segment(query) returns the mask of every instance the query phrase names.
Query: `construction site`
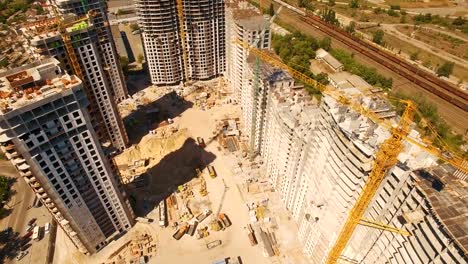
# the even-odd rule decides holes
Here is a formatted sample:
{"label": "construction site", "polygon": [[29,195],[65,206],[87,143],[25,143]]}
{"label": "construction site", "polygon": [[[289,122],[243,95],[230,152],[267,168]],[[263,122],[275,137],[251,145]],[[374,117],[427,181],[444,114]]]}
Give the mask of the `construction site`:
{"label": "construction site", "polygon": [[[229,104],[224,81],[220,79],[184,88],[184,96],[180,96],[170,88],[166,91],[153,87],[144,90],[121,104],[124,120],[129,120],[130,125],[138,124],[138,129],[149,131],[139,142],[116,157],[115,161],[121,173],[122,181],[128,186],[131,199],[135,202],[137,215],[145,216],[140,221],[149,221],[158,228],[158,240],[168,248],[155,256],[155,263],[170,261],[176,254],[181,260],[200,260],[229,258],[234,259],[240,257],[245,264],[263,257],[264,255],[278,259],[286,257],[295,259],[295,263],[302,263],[300,259],[286,253],[299,250],[297,241],[290,237],[282,237],[290,232],[278,230],[278,221],[289,222],[287,218],[281,219],[276,208],[280,207],[278,199],[273,204],[269,194],[272,190],[266,181],[251,180],[247,183],[244,171],[259,173],[258,164],[252,163],[248,160],[248,146],[241,140],[239,110],[237,106]],[[156,113],[161,117],[151,119],[145,116],[149,113]],[[131,108],[142,113],[125,115]],[[285,248],[281,253],[279,241],[283,241]],[[134,135],[138,138],[143,132],[135,131]]]}
{"label": "construction site", "polygon": [[[158,1],[153,2],[178,28],[161,39],[155,37],[160,22],[144,18],[155,15],[149,3],[138,1],[142,36],[152,84],[129,95],[120,72],[109,66],[114,57],[107,33],[95,19],[99,14],[93,11],[59,20],[54,18],[23,29],[34,52],[41,58],[53,54],[63,59],[39,63],[29,73],[11,74],[0,80],[5,116],[27,98],[45,102],[49,95],[32,88],[19,90],[42,83],[67,91],[69,85],[80,91],[76,97],[37,107],[36,113],[55,107],[42,127],[47,133],[50,157],[40,158],[34,168],[41,173],[57,159],[67,159],[61,166],[70,170],[63,177],[86,174],[75,197],[74,185],[49,187],[49,175],[29,172],[30,165],[21,157],[12,160],[59,223],[53,263],[102,263],[109,264],[140,263],[211,263],[215,264],[270,263],[468,263],[467,183],[468,167],[463,154],[447,147],[434,127],[420,115],[414,101],[390,97],[385,89],[371,85],[359,76],[345,71],[343,65],[325,49],[317,49],[309,67],[314,75],[325,74],[326,85],[286,64],[271,51],[272,32],[288,35],[288,31],[273,23],[275,16],[265,16],[245,1],[227,1],[225,9],[223,1],[202,1],[196,6],[188,0],[178,0],[165,7]],[[37,159],[35,145],[45,140],[8,138],[2,129],[3,145],[15,158],[18,154],[14,148],[25,149],[23,141],[28,141],[31,151],[25,154]],[[19,117],[0,122],[19,135],[24,126],[21,121],[33,119],[34,114],[18,112]],[[194,42],[205,38],[220,43],[221,49],[204,50]],[[76,102],[82,103],[80,113],[73,112],[75,123],[57,114],[70,110]],[[80,124],[87,124],[86,138],[81,139],[62,129],[76,123],[76,134],[84,131]],[[226,29],[226,36],[203,34],[213,30],[214,24]],[[205,24],[200,10],[217,18]],[[47,79],[55,72],[66,76],[60,81]],[[70,157],[53,152],[60,147]],[[86,69],[88,61],[97,66],[92,70]],[[89,196],[85,206],[80,199],[84,194]],[[63,140],[56,146],[50,147],[56,138]],[[425,123],[423,129],[417,126],[416,119]],[[80,147],[90,139],[86,151]],[[59,64],[66,67],[63,74],[59,69]],[[47,190],[35,181],[41,179]],[[72,142],[76,149],[65,149]],[[76,75],[68,76],[65,71],[73,71]],[[101,46],[88,44],[98,40]],[[205,52],[212,55],[198,57]]]}

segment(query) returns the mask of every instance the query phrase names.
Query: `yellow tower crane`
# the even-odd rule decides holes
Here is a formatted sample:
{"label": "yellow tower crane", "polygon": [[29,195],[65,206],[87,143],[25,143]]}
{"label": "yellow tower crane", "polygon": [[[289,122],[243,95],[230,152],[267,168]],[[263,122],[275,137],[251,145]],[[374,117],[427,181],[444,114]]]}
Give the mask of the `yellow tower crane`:
{"label": "yellow tower crane", "polygon": [[183,6],[182,0],[176,0],[179,23],[179,32],[181,40],[182,58],[183,59],[184,75],[185,79],[184,84],[188,82],[189,81],[188,62],[188,58],[186,44],[186,36],[184,27],[185,25],[184,21]]}
{"label": "yellow tower crane", "polygon": [[295,78],[319,90],[324,94],[330,96],[341,103],[347,105],[355,111],[365,116],[380,125],[390,130],[391,136],[381,144],[375,158],[372,169],[366,182],[358,198],[350,211],[346,221],[341,230],[337,240],[327,256],[326,264],[333,264],[337,262],[347,244],[351,238],[354,231],[359,224],[405,235],[411,235],[406,231],[397,229],[386,225],[373,222],[362,218],[367,208],[388,172],[397,162],[397,157],[404,147],[403,140],[413,143],[428,152],[464,171],[468,173],[468,167],[465,159],[454,154],[446,155],[439,149],[431,145],[426,145],[408,137],[416,108],[412,101],[406,100],[399,100],[407,106],[398,124],[394,125],[387,120],[383,120],[378,115],[343,93],[344,92],[322,85],[313,79],[286,65],[277,57],[269,53],[255,48],[244,42],[237,40],[236,42],[241,45],[259,58],[273,65],[287,70]]}
{"label": "yellow tower crane", "polygon": [[84,76],[81,69],[79,62],[71,41],[70,33],[66,29],[81,22],[88,21],[93,18],[96,14],[94,10],[89,11],[86,15],[80,17],[70,18],[64,19],[64,17],[60,15],[54,6],[52,9],[54,13],[54,17],[46,20],[42,23],[37,23],[35,31],[38,35],[48,31],[53,30],[54,27],[59,29],[58,30],[64,43],[67,54],[75,75],[84,81]]}

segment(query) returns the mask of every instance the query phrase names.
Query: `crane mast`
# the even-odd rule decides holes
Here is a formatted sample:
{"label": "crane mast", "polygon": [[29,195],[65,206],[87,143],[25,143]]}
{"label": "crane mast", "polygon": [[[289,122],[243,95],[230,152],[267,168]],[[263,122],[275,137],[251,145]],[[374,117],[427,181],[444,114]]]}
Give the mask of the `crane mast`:
{"label": "crane mast", "polygon": [[413,118],[414,112],[414,104],[410,101],[405,101],[407,107],[404,112],[397,127],[392,129],[390,138],[386,139],[380,146],[373,164],[373,167],[365,184],[358,198],[350,211],[346,221],[334,245],[330,251],[326,261],[327,264],[335,264],[351,238],[353,233],[360,221],[378,189],[388,172],[397,162],[397,158],[399,154],[403,149],[403,139],[408,135]]}
{"label": "crane mast", "polygon": [[189,81],[188,64],[188,59],[186,45],[186,36],[184,27],[185,23],[184,22],[183,5],[182,0],[176,0],[179,23],[179,32],[181,40],[182,60],[183,58],[184,75],[185,81],[184,79],[184,84]]}
{"label": "crane mast", "polygon": [[403,140],[417,146],[440,159],[449,163],[463,171],[468,173],[468,165],[465,158],[457,155],[448,155],[444,152],[430,144],[422,143],[408,136],[414,115],[417,110],[413,102],[409,100],[398,100],[406,105],[405,111],[396,127],[391,122],[384,120],[377,114],[365,107],[359,102],[350,97],[339,90],[327,87],[306,75],[286,65],[277,57],[269,53],[258,49],[238,39],[237,43],[246,48],[260,59],[280,68],[287,70],[293,77],[319,90],[324,94],[333,98],[342,104],[347,106],[385,128],[391,132],[391,136],[380,145],[374,161],[372,169],[366,182],[356,201],[351,209],[335,243],[329,252],[325,263],[332,264],[336,263],[351,238],[357,226],[362,225],[396,233],[407,236],[410,235],[407,231],[388,226],[380,223],[376,223],[363,218],[365,212],[390,169],[398,163],[398,156],[404,147]]}

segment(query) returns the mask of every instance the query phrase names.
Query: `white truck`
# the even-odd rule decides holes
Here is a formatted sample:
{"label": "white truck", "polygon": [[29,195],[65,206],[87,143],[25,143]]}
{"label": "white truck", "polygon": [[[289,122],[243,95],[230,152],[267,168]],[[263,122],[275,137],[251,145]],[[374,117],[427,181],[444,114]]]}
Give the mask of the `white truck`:
{"label": "white truck", "polygon": [[41,227],[38,226],[34,227],[32,238],[35,241],[39,241],[40,239],[40,228]]}

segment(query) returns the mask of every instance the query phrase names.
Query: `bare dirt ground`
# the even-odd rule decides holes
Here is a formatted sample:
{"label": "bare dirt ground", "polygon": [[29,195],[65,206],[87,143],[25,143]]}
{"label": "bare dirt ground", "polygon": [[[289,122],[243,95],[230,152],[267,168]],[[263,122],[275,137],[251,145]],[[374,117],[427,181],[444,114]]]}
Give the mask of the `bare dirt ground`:
{"label": "bare dirt ground", "polygon": [[[150,259],[148,263],[210,263],[218,259],[241,257],[243,263],[267,264],[272,263],[292,263],[303,264],[308,263],[301,252],[301,248],[296,236],[297,232],[296,225],[289,217],[275,193],[258,194],[254,197],[246,193],[244,186],[245,178],[234,173],[234,169],[242,159],[237,153],[226,152],[213,137],[216,132],[218,121],[230,117],[237,117],[241,114],[238,106],[225,104],[222,100],[217,100],[216,105],[210,108],[203,108],[193,102],[195,95],[186,97],[183,102],[191,107],[179,108],[180,99],[168,95],[164,88],[148,88],[138,93],[138,101],[145,101],[143,105],[136,106],[134,110],[125,110],[129,107],[121,105],[125,118],[132,117],[138,120],[148,118],[144,115],[137,117],[132,111],[139,111],[145,113],[145,109],[151,109],[155,105],[173,119],[173,124],[156,129],[156,134],[142,134],[136,130],[148,132],[149,126],[138,125],[128,132],[136,144],[115,159],[123,177],[133,175],[127,170],[134,160],[148,159],[144,174],[146,178],[144,185],[138,187],[129,182],[126,187],[136,206],[136,212],[138,216],[156,220],[148,224],[139,223],[121,238],[112,242],[97,254],[88,257],[77,252],[60,230],[57,240],[57,250],[54,263],[66,264],[91,263],[102,263],[136,233],[144,230],[152,235],[156,242],[156,255]],[[158,203],[186,182],[199,197],[197,189],[192,183],[198,180],[195,176],[195,168],[201,168],[208,195],[202,199],[192,198],[187,204],[193,213],[206,209],[212,210],[213,214],[199,224],[199,227],[206,226],[218,211],[227,214],[233,224],[223,231],[211,231],[208,237],[198,240],[194,236],[184,235],[181,240],[175,240],[172,236],[176,230],[170,226],[163,228],[158,225]],[[262,244],[251,246],[245,228],[250,219],[246,203],[254,199],[271,199],[270,206],[279,228],[274,229],[278,241],[280,256],[265,258]],[[210,178],[205,168],[207,164],[213,165],[217,173],[217,178]],[[201,149],[194,141],[197,136],[205,139],[206,147]],[[208,250],[206,243],[221,239],[221,245]],[[177,127],[178,132],[168,132],[170,126]],[[171,210],[171,219],[179,211]],[[134,181],[138,181],[140,175],[136,175]],[[180,201],[180,192],[177,196]]]}
{"label": "bare dirt ground", "polygon": [[[398,26],[396,29],[406,35],[416,39],[417,40],[428,44],[438,49],[440,49],[456,56],[464,59],[468,59],[468,43],[464,40],[458,37],[454,37],[444,33],[438,32],[434,32],[434,30],[426,28],[422,28],[406,26]],[[464,61],[467,66],[468,62]]]}

